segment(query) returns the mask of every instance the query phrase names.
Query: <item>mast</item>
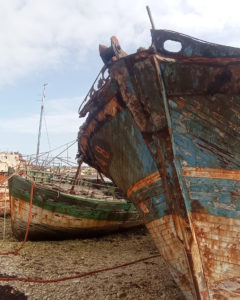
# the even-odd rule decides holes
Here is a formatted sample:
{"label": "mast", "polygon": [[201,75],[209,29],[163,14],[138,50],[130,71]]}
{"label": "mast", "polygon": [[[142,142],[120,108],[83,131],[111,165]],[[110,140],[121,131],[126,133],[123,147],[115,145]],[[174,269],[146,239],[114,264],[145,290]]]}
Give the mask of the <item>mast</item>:
{"label": "mast", "polygon": [[152,29],[154,29],[155,31],[155,27],[153,19],[151,13],[150,8],[151,7],[147,6],[146,7],[148,14],[152,27]]}
{"label": "mast", "polygon": [[45,88],[47,84],[46,82],[43,86],[42,99],[41,104],[40,119],[39,124],[38,139],[37,147],[36,158],[36,163],[38,163],[38,159],[40,146],[41,130],[42,125],[42,121],[44,106],[45,92]]}

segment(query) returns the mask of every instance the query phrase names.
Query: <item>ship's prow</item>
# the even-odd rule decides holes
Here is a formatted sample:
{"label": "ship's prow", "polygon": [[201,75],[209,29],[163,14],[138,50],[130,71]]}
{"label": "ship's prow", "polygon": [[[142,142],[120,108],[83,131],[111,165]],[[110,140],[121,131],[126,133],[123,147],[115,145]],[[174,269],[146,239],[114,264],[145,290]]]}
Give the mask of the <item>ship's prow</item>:
{"label": "ship's prow", "polygon": [[[187,299],[240,299],[240,118],[240,49],[206,42],[181,34],[165,30],[152,30],[153,43],[148,50],[117,58],[107,65],[109,76],[99,90],[92,94],[84,109],[90,114],[79,135],[79,150],[85,161],[113,180],[135,205],[141,214],[160,252],[167,263],[170,271]],[[169,40],[180,43],[181,49],[176,52],[167,51],[164,43]]]}

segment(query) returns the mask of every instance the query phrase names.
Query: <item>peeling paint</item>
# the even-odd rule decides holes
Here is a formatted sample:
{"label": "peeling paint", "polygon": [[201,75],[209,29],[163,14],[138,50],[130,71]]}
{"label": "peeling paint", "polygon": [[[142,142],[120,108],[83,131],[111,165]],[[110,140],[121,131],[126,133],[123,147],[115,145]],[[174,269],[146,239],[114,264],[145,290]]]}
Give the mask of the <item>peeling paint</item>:
{"label": "peeling paint", "polygon": [[[111,86],[115,86],[115,92],[109,97],[108,87],[101,89],[96,97],[97,112],[93,106],[89,111],[89,119],[79,132],[79,150],[86,162],[94,166],[97,154],[93,147],[100,140],[102,146],[107,145],[111,158],[106,169],[100,169],[115,182],[131,200],[144,218],[146,225],[163,257],[169,265],[169,269],[187,299],[240,299],[239,275],[240,271],[240,203],[239,199],[240,183],[240,83],[240,49],[207,43],[178,33],[162,30],[152,30],[153,44],[149,50],[123,57],[109,66]],[[122,108],[100,122],[98,115],[113,99]],[[182,49],[177,53],[167,52],[163,46],[165,41],[170,39],[181,43]],[[92,120],[97,120],[93,127]]]}
{"label": "peeling paint", "polygon": [[[114,232],[140,225],[142,222],[137,212],[132,204],[128,202],[119,200],[112,201],[101,199],[96,199],[80,195],[74,195],[68,194],[44,187],[40,185],[36,185],[34,189],[33,198],[33,203],[31,211],[32,217],[28,235],[29,239],[39,240],[44,239],[64,239],[97,236]],[[30,197],[32,182],[17,175],[15,175],[9,179],[9,183],[11,200],[11,220],[13,233],[18,239],[23,240],[26,230],[26,226],[28,221]]]}

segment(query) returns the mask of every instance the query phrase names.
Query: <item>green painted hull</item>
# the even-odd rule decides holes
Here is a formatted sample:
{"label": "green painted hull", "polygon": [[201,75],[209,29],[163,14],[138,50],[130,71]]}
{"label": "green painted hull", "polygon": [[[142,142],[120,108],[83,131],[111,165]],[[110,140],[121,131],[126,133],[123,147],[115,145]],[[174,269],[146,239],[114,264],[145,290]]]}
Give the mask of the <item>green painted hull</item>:
{"label": "green painted hull", "polygon": [[[72,195],[56,191],[42,186],[37,185],[34,187],[31,225],[29,231],[29,239],[43,239],[48,238],[55,239],[95,236],[100,234],[104,234],[139,225],[141,222],[138,214],[134,207],[131,203],[116,201],[112,202],[95,199],[88,199],[78,195]],[[20,239],[24,236],[26,230],[26,226],[29,213],[31,188],[33,183],[29,180],[25,179],[15,174],[9,181],[9,190],[11,198],[11,208],[12,226],[15,236]]]}

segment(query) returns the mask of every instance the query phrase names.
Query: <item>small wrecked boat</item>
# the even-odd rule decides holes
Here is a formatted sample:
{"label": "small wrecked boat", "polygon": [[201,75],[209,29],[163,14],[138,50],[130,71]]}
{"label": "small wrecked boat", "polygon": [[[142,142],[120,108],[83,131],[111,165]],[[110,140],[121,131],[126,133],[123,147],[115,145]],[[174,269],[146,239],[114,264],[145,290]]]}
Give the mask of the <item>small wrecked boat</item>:
{"label": "small wrecked boat", "polygon": [[[98,89],[93,86],[79,111],[81,118],[88,113],[86,121],[80,128],[78,139],[79,143],[79,155],[85,162],[94,167],[111,179],[128,197],[134,204],[140,213],[160,252],[167,263],[171,273],[187,299],[240,299],[240,106],[240,49],[209,43],[178,33],[166,30],[152,30],[152,45],[148,50],[140,49],[137,53],[126,56],[115,38],[111,38],[111,48],[100,46],[100,54],[105,64],[105,69],[100,73]],[[166,46],[169,40],[180,44],[180,50],[176,52],[168,50]],[[105,75],[107,68],[109,76]]]}
{"label": "small wrecked boat", "polygon": [[75,187],[76,194],[72,194],[63,191],[57,186],[49,186],[45,183],[41,184],[14,174],[9,180],[9,189],[11,204],[11,221],[13,234],[17,239],[22,240],[25,235],[30,214],[30,223],[28,231],[28,239],[32,240],[55,239],[65,239],[87,237],[97,236],[116,232],[140,225],[142,222],[133,205],[125,200],[121,199],[117,199],[113,200],[113,197],[108,195],[113,193],[113,187],[104,186],[85,181],[79,190]]}

